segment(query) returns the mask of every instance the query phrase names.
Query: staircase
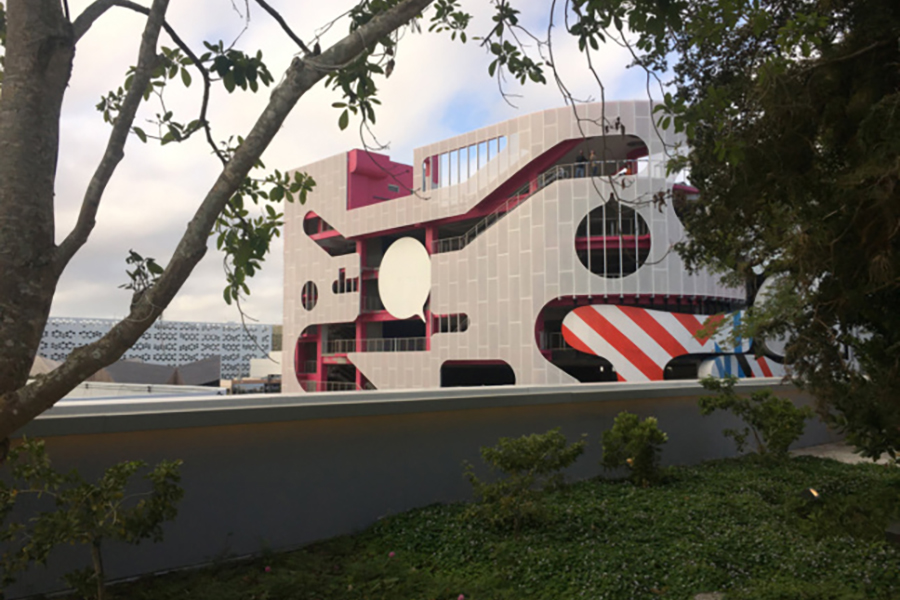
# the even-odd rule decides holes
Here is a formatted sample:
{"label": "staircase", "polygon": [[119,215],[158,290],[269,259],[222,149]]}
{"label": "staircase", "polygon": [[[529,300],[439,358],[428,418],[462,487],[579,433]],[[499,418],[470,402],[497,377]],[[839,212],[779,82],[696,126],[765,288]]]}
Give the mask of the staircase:
{"label": "staircase", "polygon": [[594,161],[590,163],[582,163],[560,164],[552,166],[537,177],[535,189],[531,190],[531,182],[526,183],[493,211],[487,215],[467,231],[459,236],[440,239],[434,241],[432,250],[434,254],[461,250],[512,210],[531,196],[558,180],[589,176],[606,177],[632,174],[635,160],[619,160],[617,161]]}

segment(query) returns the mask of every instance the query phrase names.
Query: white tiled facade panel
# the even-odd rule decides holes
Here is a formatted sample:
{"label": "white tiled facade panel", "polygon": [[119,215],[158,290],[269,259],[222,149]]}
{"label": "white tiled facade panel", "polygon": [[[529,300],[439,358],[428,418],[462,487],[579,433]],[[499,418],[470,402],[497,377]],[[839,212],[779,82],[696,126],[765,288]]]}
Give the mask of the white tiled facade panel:
{"label": "white tiled facade panel", "polygon": [[[441,364],[449,360],[503,360],[513,368],[517,384],[539,385],[578,382],[542,357],[535,340],[535,324],[541,310],[549,302],[564,296],[614,297],[621,294],[701,296],[741,300],[745,292],[722,286],[717,275],[705,273],[688,274],[673,247],[685,234],[670,202],[658,206],[649,201],[654,193],[672,188],[673,181],[666,178],[666,153],[684,141],[671,130],[658,130],[652,122],[652,104],[644,100],[587,104],[563,108],[527,115],[417,149],[413,154],[414,189],[421,190],[423,159],[504,135],[507,145],[491,163],[464,182],[352,210],[347,209],[347,154],[342,154],[299,168],[318,182],[305,205],[287,205],[285,221],[284,351],[291,353],[302,331],[309,325],[353,322],[360,313],[359,293],[333,294],[330,287],[342,267],[349,278],[362,275],[358,253],[333,258],[303,231],[304,216],[311,210],[347,238],[421,224],[468,212],[491,192],[547,150],[564,141],[603,135],[607,124],[619,122],[628,134],[640,137],[649,149],[648,165],[638,175],[617,177],[613,191],[609,178],[561,179],[538,191],[461,250],[433,255],[430,306],[433,314],[466,313],[469,318],[468,331],[432,334],[430,351],[349,353],[348,358],[378,389],[439,388]],[[573,241],[579,224],[592,209],[602,206],[614,191],[624,205],[633,206],[648,224],[652,240],[649,258],[634,274],[608,279],[589,271],[577,257]],[[318,303],[309,312],[301,306],[301,287],[309,280],[318,286]],[[283,389],[290,394],[301,391],[292,360],[284,360]]]}

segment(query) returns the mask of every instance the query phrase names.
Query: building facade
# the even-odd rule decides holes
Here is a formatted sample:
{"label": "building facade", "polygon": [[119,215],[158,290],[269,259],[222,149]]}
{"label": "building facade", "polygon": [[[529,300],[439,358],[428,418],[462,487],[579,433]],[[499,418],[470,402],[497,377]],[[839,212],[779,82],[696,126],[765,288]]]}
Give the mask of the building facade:
{"label": "building facade", "polygon": [[753,359],[748,342],[730,348],[723,338],[703,339],[702,328],[708,316],[739,311],[745,304],[745,290],[726,287],[711,273],[688,273],[672,247],[686,235],[676,211],[696,191],[666,174],[666,161],[683,140],[672,131],[657,128],[648,100],[587,104],[533,113],[414,150],[414,165],[399,164],[382,155],[355,150],[300,167],[318,183],[304,205],[288,204],[285,217],[285,265],[283,389],[289,392],[352,389],[387,389],[518,383],[531,385],[623,380],[632,381],[728,372],[750,376],[776,373],[781,366],[769,358]]}
{"label": "building facade", "polygon": [[[156,321],[124,355],[124,359],[138,360],[142,362],[176,367],[190,364],[212,356],[221,356],[221,379],[231,379],[248,376],[250,371],[250,359],[263,357],[272,350],[273,329],[271,325],[249,324],[245,327],[239,323],[220,323],[165,321]],[[118,321],[113,319],[64,318],[51,317],[46,325],[39,349],[37,354],[61,363],[77,347],[92,343],[107,333]]]}

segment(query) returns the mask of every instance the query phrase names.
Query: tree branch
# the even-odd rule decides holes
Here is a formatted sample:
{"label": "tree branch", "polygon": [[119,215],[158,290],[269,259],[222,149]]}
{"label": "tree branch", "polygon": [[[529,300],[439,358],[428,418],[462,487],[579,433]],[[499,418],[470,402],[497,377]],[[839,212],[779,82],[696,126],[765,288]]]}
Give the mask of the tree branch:
{"label": "tree branch", "polygon": [[[212,136],[211,129],[207,120],[207,115],[211,84],[211,78],[208,70],[192,50],[166,21],[163,21],[162,27],[170,37],[193,63],[201,75],[204,85],[204,89],[199,118],[205,133],[206,139],[212,150],[224,165],[228,160],[217,146]],[[127,8],[145,15],[149,15],[150,9],[129,0],[98,0],[95,4],[102,2],[108,7],[113,6]],[[95,5],[91,5],[83,14],[87,13]]]}
{"label": "tree branch", "polygon": [[201,74],[203,80],[204,88],[200,114],[198,119],[204,130],[207,142],[224,166],[227,162],[227,158],[217,146],[212,136],[211,128],[207,119],[207,115],[211,84],[210,74],[208,70],[190,48],[177,34],[171,26],[165,21],[163,25],[166,32],[192,62]]}
{"label": "tree branch", "polygon": [[308,47],[304,43],[291,29],[280,14],[264,0],[256,0],[256,2],[276,20],[288,36],[300,47],[304,54],[308,56],[312,54]]}
{"label": "tree branch", "polygon": [[76,44],[98,18],[104,14],[107,10],[115,4],[115,0],[96,0],[91,4],[77,17],[73,23],[74,41]]}
{"label": "tree branch", "polygon": [[32,383],[0,397],[0,440],[4,439],[50,407],[84,379],[118,359],[150,326],[167,306],[206,252],[209,234],[222,210],[273,138],[299,99],[334,68],[325,66],[346,64],[365,52],[369,41],[380,39],[397,29],[421,13],[435,0],[404,0],[350,34],[314,59],[294,58],[282,82],[272,92],[269,103],[210,189],[188,226],[165,271],[154,286],[148,290],[134,306],[128,316],[97,341],[74,350],[63,364],[49,374],[39,377]]}
{"label": "tree branch", "polygon": [[87,240],[95,224],[95,218],[103,193],[117,166],[124,156],[123,150],[138,108],[150,80],[156,61],[156,48],[169,0],[154,0],[144,30],[140,47],[138,61],[131,87],[128,91],[117,116],[104,154],[86,190],[78,220],[74,228],[58,248],[54,262],[60,273],[75,253]]}

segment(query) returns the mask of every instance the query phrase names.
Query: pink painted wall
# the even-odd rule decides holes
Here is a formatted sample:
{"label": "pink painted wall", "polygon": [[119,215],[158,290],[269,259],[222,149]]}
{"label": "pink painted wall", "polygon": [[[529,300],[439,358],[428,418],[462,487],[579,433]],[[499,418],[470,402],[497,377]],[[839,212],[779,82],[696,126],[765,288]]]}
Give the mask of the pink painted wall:
{"label": "pink painted wall", "polygon": [[[353,209],[409,195],[413,180],[412,166],[393,162],[388,156],[356,149],[349,152],[347,156],[348,163],[347,208]],[[395,192],[389,189],[389,185],[398,186],[399,190]]]}

